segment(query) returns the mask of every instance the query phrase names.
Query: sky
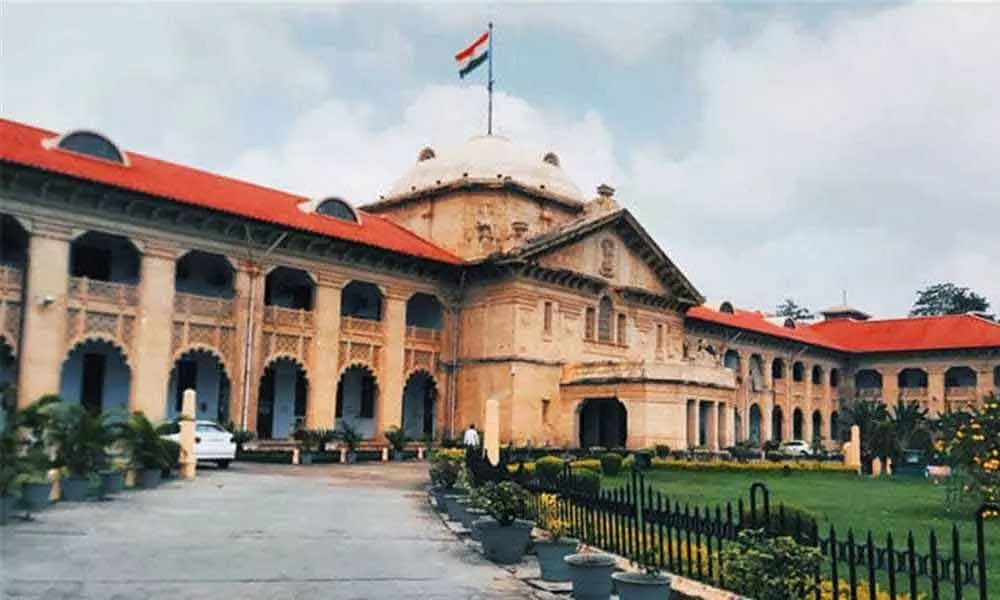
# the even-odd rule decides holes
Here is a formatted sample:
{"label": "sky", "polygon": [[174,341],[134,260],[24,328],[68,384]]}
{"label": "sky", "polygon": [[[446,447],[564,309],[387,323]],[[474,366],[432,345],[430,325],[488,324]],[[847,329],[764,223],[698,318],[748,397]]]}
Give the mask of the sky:
{"label": "sky", "polygon": [[495,21],[496,132],[526,146],[559,153],[563,166],[588,196],[602,183],[613,185],[619,202],[634,213],[677,265],[709,300],[771,311],[786,297],[816,310],[840,303],[846,290],[848,303],[882,318],[906,315],[918,289],[945,280],[969,287],[1000,305],[1000,4],[816,2],[660,3],[301,3],[0,3],[0,115],[53,130],[96,128],[127,149],[314,197],[341,196],[358,205],[373,201],[411,168],[421,147],[454,144],[486,130],[485,71],[460,80],[452,56]]}

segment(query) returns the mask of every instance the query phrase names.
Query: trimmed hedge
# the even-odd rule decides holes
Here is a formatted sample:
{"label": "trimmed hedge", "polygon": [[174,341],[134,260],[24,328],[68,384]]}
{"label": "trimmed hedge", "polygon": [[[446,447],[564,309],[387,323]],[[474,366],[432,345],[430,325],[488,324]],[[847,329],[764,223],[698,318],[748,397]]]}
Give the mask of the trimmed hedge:
{"label": "trimmed hedge", "polygon": [[812,542],[812,533],[816,530],[817,524],[816,517],[808,511],[794,506],[784,505],[770,505],[769,518],[765,519],[762,508],[758,506],[758,512],[756,516],[749,512],[745,513],[741,523],[742,527],[750,529],[767,529],[767,534],[773,537],[786,536],[793,538],[797,543],[808,544]]}
{"label": "trimmed hedge", "polygon": [[571,475],[573,479],[573,483],[577,488],[592,494],[598,493],[601,488],[601,475],[595,471],[585,468],[572,468]]}
{"label": "trimmed hedge", "polygon": [[620,473],[624,458],[619,454],[610,452],[602,455],[600,459],[601,470],[604,475],[609,476],[616,476]]}
{"label": "trimmed hedge", "polygon": [[[815,472],[855,474],[857,470],[839,462],[817,461],[799,461],[746,463],[734,461],[696,461],[653,458],[650,471],[732,472],[734,473]],[[589,470],[599,474],[605,474],[601,460],[593,459],[582,459],[569,462],[573,470]],[[630,456],[621,461],[620,470],[629,470],[634,463],[634,458]],[[525,474],[534,474],[536,470],[536,463],[524,462],[524,470]],[[510,472],[516,472],[518,464],[509,465]]]}
{"label": "trimmed hedge", "polygon": [[542,481],[554,482],[561,476],[566,463],[560,458],[553,456],[546,456],[538,459],[535,463],[535,472]]}

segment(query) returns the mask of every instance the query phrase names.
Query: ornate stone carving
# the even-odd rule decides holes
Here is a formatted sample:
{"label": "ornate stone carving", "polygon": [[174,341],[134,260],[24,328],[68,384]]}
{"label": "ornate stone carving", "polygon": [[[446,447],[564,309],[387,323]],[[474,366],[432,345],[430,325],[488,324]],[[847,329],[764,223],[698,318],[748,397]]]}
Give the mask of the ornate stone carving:
{"label": "ornate stone carving", "polygon": [[601,259],[599,271],[602,276],[609,278],[615,275],[617,268],[617,249],[614,241],[610,239],[605,239],[600,242],[601,255]]}

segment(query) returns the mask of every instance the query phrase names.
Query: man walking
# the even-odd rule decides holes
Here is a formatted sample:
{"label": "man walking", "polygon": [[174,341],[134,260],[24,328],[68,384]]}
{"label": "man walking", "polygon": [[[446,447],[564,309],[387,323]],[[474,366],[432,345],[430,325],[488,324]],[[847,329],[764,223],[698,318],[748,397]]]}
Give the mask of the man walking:
{"label": "man walking", "polygon": [[474,424],[470,424],[468,428],[464,433],[463,438],[463,445],[467,448],[478,448],[480,443],[480,438]]}

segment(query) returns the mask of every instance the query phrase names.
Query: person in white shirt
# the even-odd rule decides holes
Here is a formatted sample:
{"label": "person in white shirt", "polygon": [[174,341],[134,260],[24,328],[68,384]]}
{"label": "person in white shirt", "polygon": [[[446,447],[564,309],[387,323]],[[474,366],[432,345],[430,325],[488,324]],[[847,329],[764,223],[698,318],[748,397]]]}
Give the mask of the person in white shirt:
{"label": "person in white shirt", "polygon": [[478,447],[480,443],[480,438],[474,424],[470,424],[468,428],[464,433],[463,438],[463,444],[465,447],[474,448]]}

